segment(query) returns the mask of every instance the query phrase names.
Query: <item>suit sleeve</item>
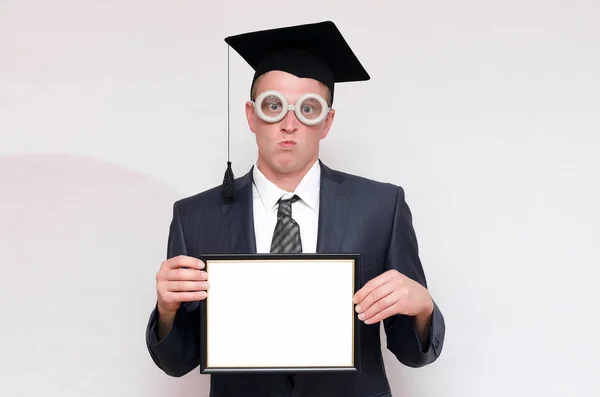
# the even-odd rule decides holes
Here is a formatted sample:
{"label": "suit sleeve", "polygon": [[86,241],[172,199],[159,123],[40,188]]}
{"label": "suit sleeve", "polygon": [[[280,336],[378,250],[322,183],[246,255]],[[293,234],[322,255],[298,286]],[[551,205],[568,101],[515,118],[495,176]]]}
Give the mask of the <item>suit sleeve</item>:
{"label": "suit sleeve", "polygon": [[[199,322],[200,316],[198,302],[184,302],[177,311],[171,331],[162,340],[158,341],[158,310],[156,304],[150,315],[146,331],[146,342],[148,350],[155,364],[168,375],[177,377],[185,375],[199,365],[200,326]],[[173,207],[173,216],[170,226],[167,248],[167,258],[182,255],[188,255],[186,247],[182,225],[177,203]]]}
{"label": "suit sleeve", "polygon": [[[422,367],[435,361],[441,353],[445,336],[445,321],[441,311],[434,300],[434,307],[429,335],[429,343],[422,345],[419,340],[412,317],[401,315],[395,315],[384,320],[384,327],[386,334],[387,347],[401,363],[411,367]],[[406,202],[403,189],[399,186],[397,194],[393,226],[387,255],[386,266],[387,270],[396,269],[401,273],[427,287],[426,277],[419,257],[417,240],[413,226],[411,212]]]}

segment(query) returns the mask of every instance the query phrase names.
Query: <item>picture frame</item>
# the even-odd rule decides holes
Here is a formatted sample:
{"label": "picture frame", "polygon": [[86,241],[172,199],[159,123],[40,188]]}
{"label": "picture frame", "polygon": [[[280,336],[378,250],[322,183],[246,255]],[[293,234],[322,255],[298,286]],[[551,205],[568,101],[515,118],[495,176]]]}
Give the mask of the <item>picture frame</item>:
{"label": "picture frame", "polygon": [[205,263],[209,283],[208,297],[200,302],[200,372],[204,374],[219,373],[253,373],[351,371],[360,371],[360,325],[352,298],[360,287],[360,254],[318,254],[205,254],[199,258]]}

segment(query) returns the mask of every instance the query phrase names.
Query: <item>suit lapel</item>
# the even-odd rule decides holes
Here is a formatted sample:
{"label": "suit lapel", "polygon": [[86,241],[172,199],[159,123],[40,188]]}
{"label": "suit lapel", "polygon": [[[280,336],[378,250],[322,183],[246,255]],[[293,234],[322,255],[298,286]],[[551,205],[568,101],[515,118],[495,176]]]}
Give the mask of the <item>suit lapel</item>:
{"label": "suit lapel", "polygon": [[[330,169],[320,162],[321,171],[318,231],[316,252],[321,253],[337,253],[341,251],[348,224],[353,193],[352,188],[343,183],[344,177],[340,174]],[[236,199],[230,202],[223,202],[222,207],[223,217],[231,253],[256,253],[256,242],[254,226],[252,186],[252,169],[246,175],[236,181],[237,186]]]}
{"label": "suit lapel", "polygon": [[341,252],[344,239],[348,223],[353,192],[347,184],[343,184],[344,178],[341,174],[330,169],[320,162],[321,166],[320,197],[317,248],[317,253],[336,253]]}
{"label": "suit lapel", "polygon": [[252,169],[246,175],[236,181],[237,186],[236,199],[230,202],[224,202],[222,206],[222,212],[231,253],[256,253],[256,244],[253,215],[252,178]]}

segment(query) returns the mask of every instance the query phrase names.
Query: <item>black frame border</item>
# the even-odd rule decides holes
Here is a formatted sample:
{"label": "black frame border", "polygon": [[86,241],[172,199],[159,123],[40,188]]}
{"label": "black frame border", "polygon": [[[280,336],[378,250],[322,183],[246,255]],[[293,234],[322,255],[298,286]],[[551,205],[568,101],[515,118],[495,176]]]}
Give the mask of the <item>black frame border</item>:
{"label": "black frame border", "polygon": [[[353,359],[354,365],[345,367],[331,366],[256,367],[208,367],[207,362],[208,351],[207,346],[207,302],[210,297],[210,290],[208,296],[205,300],[199,301],[200,309],[200,373],[204,374],[223,373],[261,373],[338,372],[361,372],[361,328],[362,324],[353,306],[353,351],[354,355]],[[348,253],[328,254],[318,253],[296,254],[270,254],[204,254],[198,258],[205,263],[205,270],[210,274],[209,265],[209,261],[216,260],[302,260],[354,260],[354,294],[361,288],[361,258],[359,253]],[[210,283],[210,275],[208,279]]]}

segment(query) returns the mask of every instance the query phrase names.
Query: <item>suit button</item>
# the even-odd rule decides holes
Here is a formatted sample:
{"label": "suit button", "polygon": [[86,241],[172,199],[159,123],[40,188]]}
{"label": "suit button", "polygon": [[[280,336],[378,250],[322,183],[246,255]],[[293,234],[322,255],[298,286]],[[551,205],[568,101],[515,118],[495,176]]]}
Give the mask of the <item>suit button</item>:
{"label": "suit button", "polygon": [[437,337],[436,336],[434,346],[435,348],[439,348],[440,342],[439,338]]}

